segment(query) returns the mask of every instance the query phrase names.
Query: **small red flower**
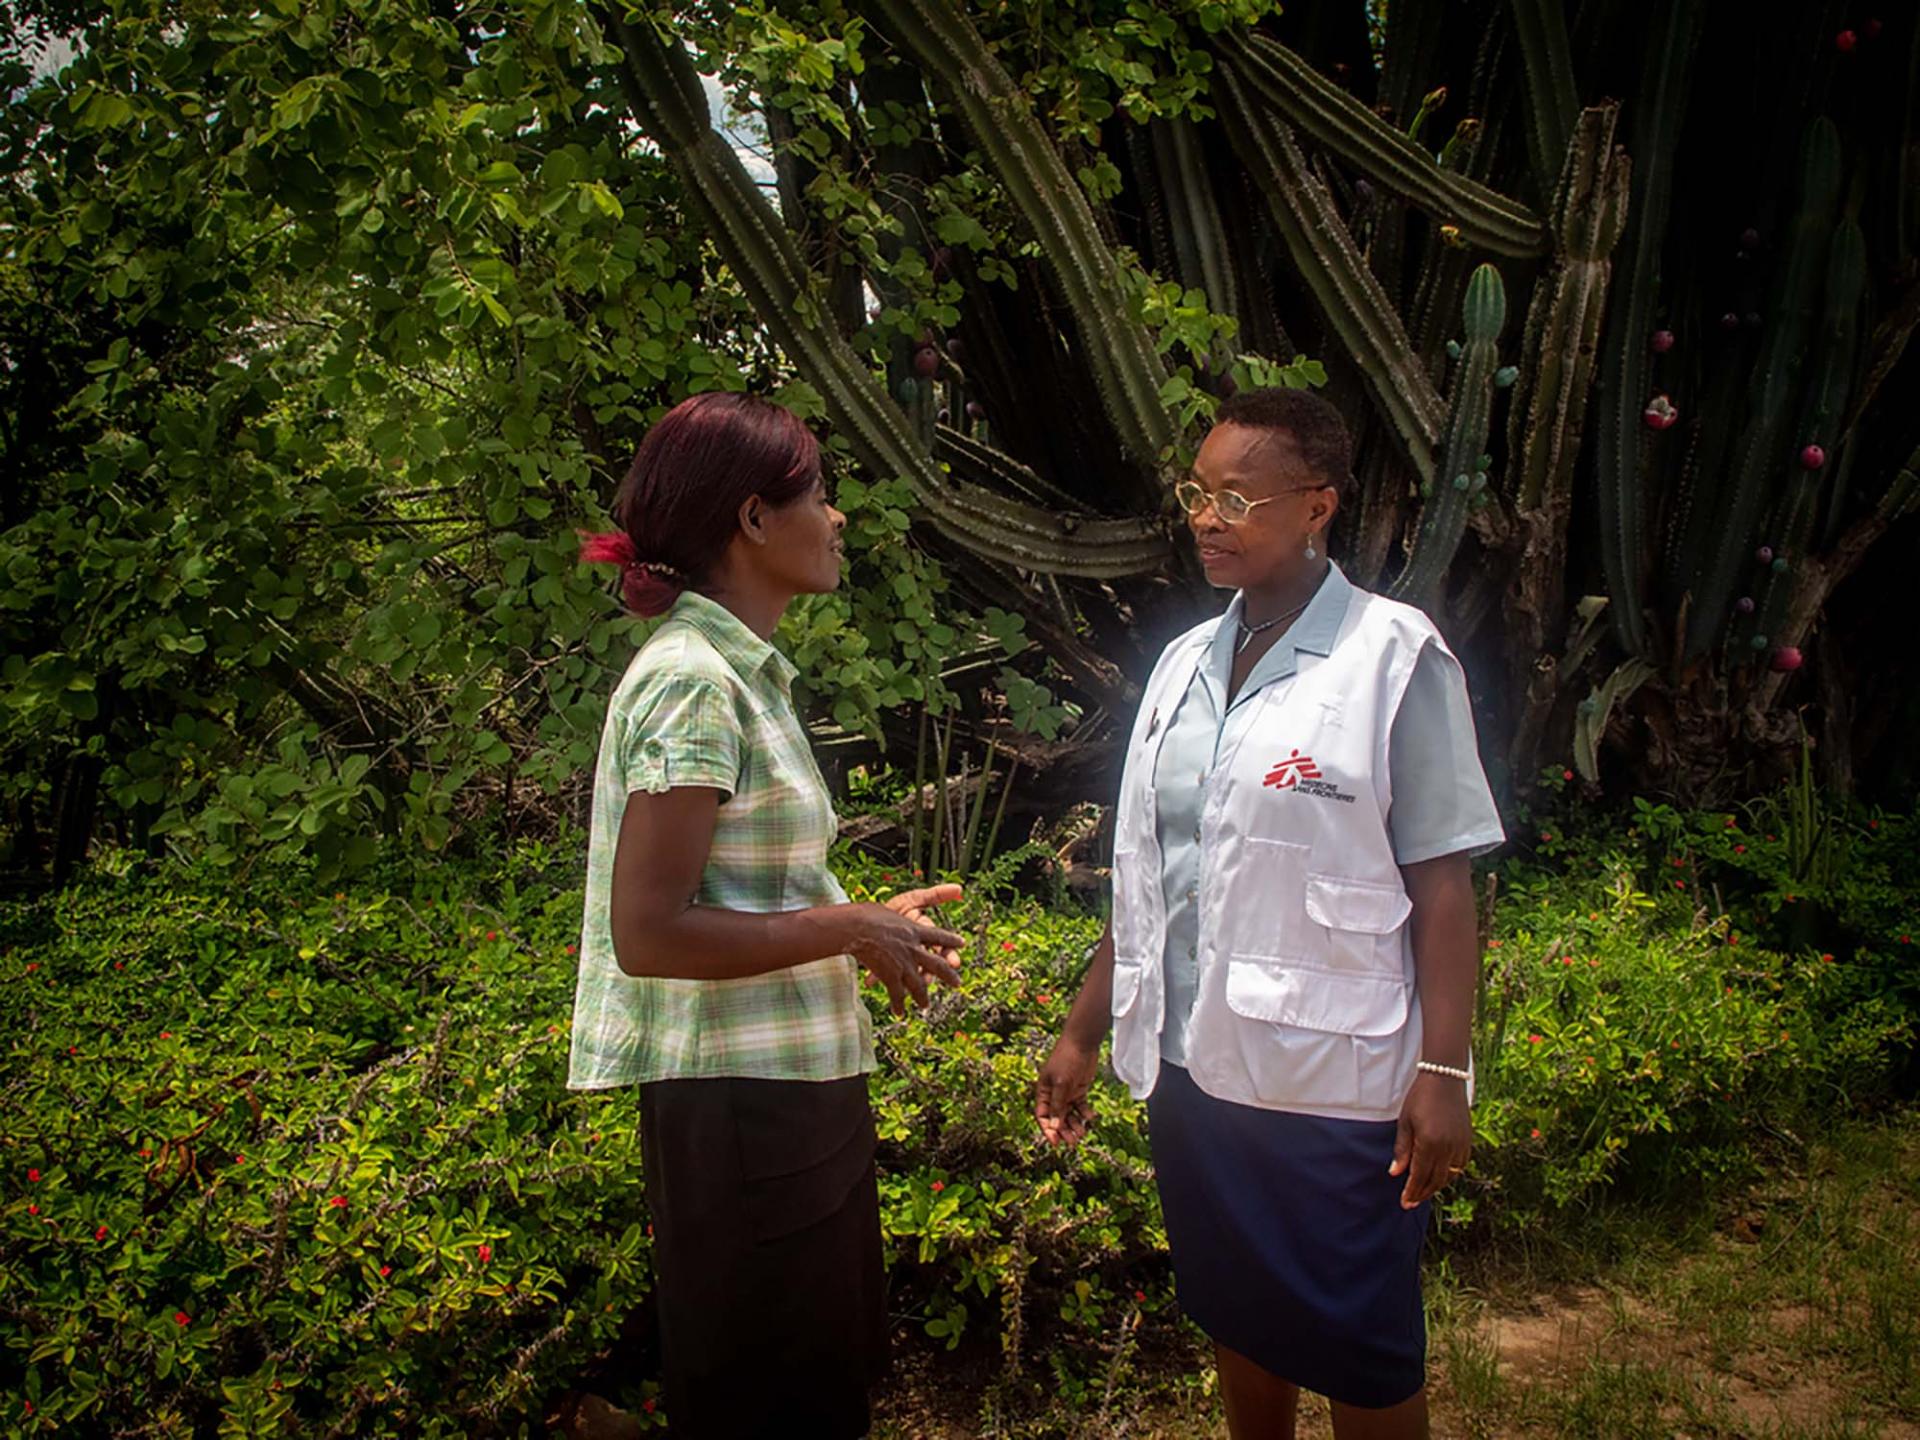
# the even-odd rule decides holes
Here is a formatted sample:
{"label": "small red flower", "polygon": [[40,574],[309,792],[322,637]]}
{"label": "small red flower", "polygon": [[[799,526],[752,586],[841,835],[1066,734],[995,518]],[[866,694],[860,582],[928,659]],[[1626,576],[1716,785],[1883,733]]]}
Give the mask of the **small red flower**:
{"label": "small red flower", "polygon": [[932,1182],[930,1187],[933,1193],[940,1193],[945,1189],[944,1181],[936,1180]]}
{"label": "small red flower", "polygon": [[1042,1005],[1047,1005],[1052,1003],[1054,996],[1050,993],[1044,993],[1034,996],[1036,1002]]}
{"label": "small red flower", "polygon": [[26,973],[32,973],[38,970],[39,966],[38,962],[29,962],[26,966]]}
{"label": "small red flower", "polygon": [[1134,1293],[1133,1297],[1136,1303],[1143,1303],[1147,1298],[1145,1292],[1137,1289]]}
{"label": "small red flower", "polygon": [[37,1183],[41,1177],[41,1172],[36,1168],[30,1168],[27,1172],[27,1178],[30,1183]]}
{"label": "small red flower", "polygon": [[336,892],[333,899],[337,902],[342,901],[346,898],[343,892]]}
{"label": "small red flower", "polygon": [[[1680,1048],[1680,1041],[1676,1039],[1671,1042],[1671,1048]],[[1727,992],[1731,994],[1731,991]]]}
{"label": "small red flower", "polygon": [[1877,819],[1869,821],[1869,829],[1877,831],[1880,827],[1880,823]]}
{"label": "small red flower", "polygon": [[1542,1137],[1542,1131],[1537,1127],[1530,1130],[1530,1138],[1537,1140]]}
{"label": "small red flower", "polygon": [[1902,934],[1900,938],[1900,943],[1905,944],[1911,944],[1911,937],[1907,934]]}
{"label": "small red flower", "polygon": [[1001,949],[1007,952],[1011,952],[1015,950],[1016,946],[1014,941],[1010,939],[1003,942]]}
{"label": "small red flower", "polygon": [[1528,1035],[1529,1043],[1536,1045],[1543,1043],[1543,1036],[1539,1034],[1536,1033]]}
{"label": "small red flower", "polygon": [[486,932],[486,939],[489,941],[497,940],[498,936],[496,931],[489,930],[491,931]]}
{"label": "small red flower", "polygon": [[573,955],[577,953],[577,946],[569,942],[564,948],[566,954]]}
{"label": "small red flower", "polygon": [[72,1046],[70,1045],[67,1050],[68,1056],[77,1056],[78,1052],[77,1046]]}
{"label": "small red flower", "polygon": [[1602,962],[1597,958],[1590,958],[1588,962],[1590,967],[1598,967]]}
{"label": "small red flower", "polygon": [[1725,829],[1732,830],[1737,828],[1736,822],[1733,818],[1728,818],[1725,823]]}
{"label": "small red flower", "polygon": [[1674,883],[1675,889],[1684,891],[1686,888],[1686,883],[1677,879]]}
{"label": "small red flower", "polygon": [[329,1203],[332,1208],[339,1209],[344,1209],[348,1207],[349,1202],[346,1196],[340,1195],[336,1195],[330,1199]]}
{"label": "small red flower", "polygon": [[1834,963],[1835,956],[1830,953],[1824,953],[1820,956],[1821,962],[1829,964]]}
{"label": "small red flower", "polygon": [[1563,772],[1563,781],[1572,781],[1575,777],[1574,771],[1566,768]]}
{"label": "small red flower", "polygon": [[138,1152],[139,1156],[145,1158],[150,1156],[152,1152],[149,1147],[142,1147]]}
{"label": "small red flower", "polygon": [[102,1225],[96,1229],[94,1237],[97,1241],[102,1241],[106,1239],[109,1233],[108,1226]]}
{"label": "small red flower", "polygon": [[1574,957],[1570,956],[1562,956],[1562,962],[1563,966],[1570,966],[1574,964]]}
{"label": "small red flower", "polygon": [[653,1398],[648,1398],[643,1401],[643,1412],[650,1414],[654,1413],[656,1408],[656,1402]]}
{"label": "small red flower", "polygon": [[479,1259],[483,1264],[491,1261],[493,1253],[491,1246],[485,1243],[478,1245],[477,1253]]}
{"label": "small red flower", "polygon": [[124,962],[115,961],[113,967],[117,971],[124,969]]}
{"label": "small red flower", "polygon": [[159,1038],[162,1040],[167,1040],[172,1038],[170,1031],[163,1031],[159,1033]]}
{"label": "small red flower", "polygon": [[891,872],[883,872],[880,878],[883,883],[891,883],[894,877]]}
{"label": "small red flower", "polygon": [[1551,843],[1555,837],[1549,832],[1542,832],[1540,838],[1542,842]]}
{"label": "small red flower", "polygon": [[24,1400],[23,1402],[25,1415],[30,1415],[34,1413],[35,1407],[31,1400]]}
{"label": "small red flower", "polygon": [[28,1213],[31,1215],[39,1215],[39,1207],[35,1204],[30,1204],[28,1207]]}
{"label": "small red flower", "polygon": [[384,1278],[389,1276],[391,1272],[391,1266],[383,1264],[378,1271],[379,1275]]}
{"label": "small red flower", "polygon": [[1742,854],[1746,853],[1747,847],[1743,844],[1737,844],[1734,848],[1734,853],[1738,854]]}
{"label": "small red flower", "polygon": [[188,1326],[191,1322],[191,1318],[187,1312],[177,1310],[173,1318],[177,1326],[184,1327]]}

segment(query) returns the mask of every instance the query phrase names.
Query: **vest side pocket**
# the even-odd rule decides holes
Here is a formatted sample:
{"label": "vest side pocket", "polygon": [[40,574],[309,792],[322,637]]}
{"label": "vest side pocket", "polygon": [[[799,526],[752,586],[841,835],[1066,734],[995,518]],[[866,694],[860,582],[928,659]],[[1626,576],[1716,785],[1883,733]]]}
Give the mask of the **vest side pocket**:
{"label": "vest side pocket", "polygon": [[1226,983],[1227,1006],[1239,1017],[1277,1025],[1349,1036],[1387,1035],[1401,1030],[1408,1015],[1412,987],[1396,977],[1346,974],[1236,954],[1229,959]]}

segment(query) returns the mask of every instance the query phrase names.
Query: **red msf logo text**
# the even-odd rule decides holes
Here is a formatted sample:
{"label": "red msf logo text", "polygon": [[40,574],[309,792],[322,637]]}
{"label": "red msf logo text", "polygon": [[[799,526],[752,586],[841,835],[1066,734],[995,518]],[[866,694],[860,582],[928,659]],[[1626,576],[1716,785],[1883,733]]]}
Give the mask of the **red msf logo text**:
{"label": "red msf logo text", "polygon": [[1322,773],[1310,756],[1302,757],[1296,748],[1288,759],[1278,762],[1265,778],[1264,786],[1282,789],[1293,788],[1302,780],[1317,780],[1322,778]]}

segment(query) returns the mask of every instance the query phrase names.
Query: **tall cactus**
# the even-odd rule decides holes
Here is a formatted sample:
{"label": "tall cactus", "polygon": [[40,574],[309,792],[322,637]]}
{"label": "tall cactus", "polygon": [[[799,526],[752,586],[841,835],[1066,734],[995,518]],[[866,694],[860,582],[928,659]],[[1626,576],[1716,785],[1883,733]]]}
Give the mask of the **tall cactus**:
{"label": "tall cactus", "polygon": [[1307,164],[1289,128],[1256,103],[1236,64],[1224,60],[1218,75],[1217,107],[1236,151],[1264,193],[1295,266],[1330,326],[1353,356],[1359,372],[1402,443],[1420,478],[1430,480],[1444,412],[1442,403],[1410,343],[1402,320],[1357,249],[1327,190]]}
{"label": "tall cactus", "polygon": [[[903,414],[886,396],[867,367],[825,318],[817,284],[807,270],[790,234],[728,144],[713,130],[699,75],[682,47],[616,4],[603,11],[603,22],[623,50],[619,78],[636,118],[680,172],[691,200],[701,209],[715,245],[749,295],[761,320],[822,396],[832,419],[863,464],[877,475],[905,477],[933,525],[970,550],[1004,563],[1045,573],[1112,579],[1166,566],[1170,555],[1168,534],[1157,517],[1117,520],[1070,514],[1018,502],[943,475]],[[1155,394],[1153,412],[1164,417]]]}
{"label": "tall cactus", "polygon": [[1630,149],[1635,158],[1627,250],[1614,281],[1605,330],[1608,345],[1601,366],[1596,462],[1600,523],[1599,545],[1616,638],[1629,654],[1643,654],[1647,644],[1643,593],[1645,503],[1642,474],[1643,413],[1651,396],[1650,339],[1659,298],[1661,251],[1666,241],[1677,145],[1689,93],[1689,76],[1705,10],[1704,0],[1677,0],[1654,15],[1649,34],[1640,112],[1635,118]]}
{"label": "tall cactus", "polygon": [[1141,471],[1152,472],[1176,437],[1159,393],[1168,375],[1152,333],[1132,316],[1119,269],[1081,188],[1035,116],[1031,99],[1007,74],[961,8],[944,0],[866,0],[864,8],[877,28],[907,51],[953,102],[1053,266],[1081,337],[1083,354],[1112,426]]}
{"label": "tall cactus", "polygon": [[1694,508],[1686,550],[1695,560],[1685,646],[1688,655],[1699,654],[1725,632],[1738,578],[1753,561],[1756,527],[1788,451],[1790,424],[1807,358],[1807,339],[1818,309],[1836,218],[1842,175],[1839,133],[1831,120],[1820,116],[1809,125],[1801,148],[1798,204],[1762,350],[1749,383],[1747,423],[1734,463],[1717,493],[1718,503]]}
{"label": "tall cactus", "polygon": [[1269,103],[1285,120],[1380,184],[1447,224],[1457,227],[1463,242],[1504,255],[1527,257],[1542,253],[1548,241],[1541,217],[1488,187],[1442,168],[1412,140],[1393,128],[1282,45],[1258,34],[1247,37],[1233,57],[1243,83]]}
{"label": "tall cactus", "polygon": [[1462,308],[1464,332],[1449,398],[1450,410],[1446,445],[1438,476],[1422,486],[1426,499],[1411,555],[1389,592],[1395,598],[1431,607],[1465,531],[1471,511],[1483,502],[1489,484],[1485,456],[1494,390],[1502,379],[1511,379],[1498,365],[1497,341],[1505,322],[1506,298],[1500,274],[1491,264],[1483,264],[1473,272]]}
{"label": "tall cactus", "polygon": [[1527,119],[1529,147],[1535,178],[1542,198],[1550,196],[1556,186],[1579,108],[1562,0],[1510,0],[1528,91]]}

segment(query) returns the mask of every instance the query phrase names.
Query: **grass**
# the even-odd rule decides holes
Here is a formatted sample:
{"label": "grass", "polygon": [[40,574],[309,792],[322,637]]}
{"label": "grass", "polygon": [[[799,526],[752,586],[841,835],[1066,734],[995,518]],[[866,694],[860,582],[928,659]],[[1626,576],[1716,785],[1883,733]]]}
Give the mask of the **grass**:
{"label": "grass", "polygon": [[[1727,1201],[1650,1207],[1618,1204],[1564,1217],[1529,1241],[1433,1264],[1428,1283],[1434,1434],[1443,1437],[1613,1437],[1628,1440],[1920,1440],[1920,1112],[1833,1129],[1790,1150],[1766,1182]],[[996,1390],[990,1365],[969,1379],[933,1364],[898,1378],[882,1398],[875,1440],[982,1435],[1167,1440],[1225,1436],[1205,1347],[1189,1327],[1139,1337],[1137,1357],[1099,1403],[1077,1405],[1057,1394],[1024,1409],[981,1399]],[[1302,1406],[1301,1440],[1331,1434],[1324,1402]]]}

